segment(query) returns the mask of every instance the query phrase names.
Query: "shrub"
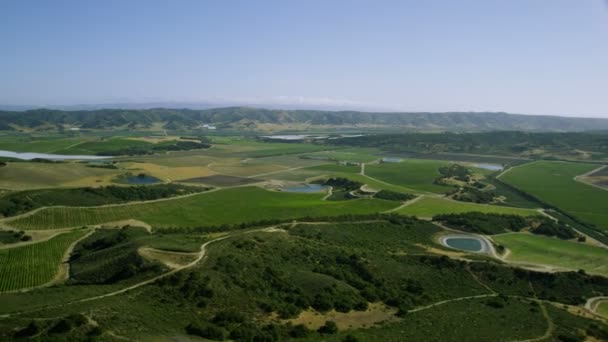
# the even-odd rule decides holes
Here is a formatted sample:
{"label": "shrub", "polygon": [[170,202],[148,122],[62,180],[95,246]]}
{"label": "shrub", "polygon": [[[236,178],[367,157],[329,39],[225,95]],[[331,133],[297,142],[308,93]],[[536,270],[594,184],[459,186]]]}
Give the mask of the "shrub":
{"label": "shrub", "polygon": [[326,321],[325,324],[318,329],[318,332],[322,334],[334,334],[338,332],[338,329],[336,323],[333,321]]}

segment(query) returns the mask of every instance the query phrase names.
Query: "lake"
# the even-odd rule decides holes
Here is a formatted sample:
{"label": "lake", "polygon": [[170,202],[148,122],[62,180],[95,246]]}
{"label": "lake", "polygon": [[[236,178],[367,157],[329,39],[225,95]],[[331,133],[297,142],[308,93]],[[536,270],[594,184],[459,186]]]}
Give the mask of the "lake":
{"label": "lake", "polygon": [[112,157],[102,156],[78,155],[67,155],[51,154],[43,153],[27,152],[21,153],[17,152],[0,150],[0,157],[6,157],[19,159],[24,160],[40,159],[55,160],[89,160],[108,159]]}
{"label": "lake", "polygon": [[478,164],[474,164],[475,167],[487,170],[495,171],[499,171],[503,169],[503,166],[498,164],[479,163]]}

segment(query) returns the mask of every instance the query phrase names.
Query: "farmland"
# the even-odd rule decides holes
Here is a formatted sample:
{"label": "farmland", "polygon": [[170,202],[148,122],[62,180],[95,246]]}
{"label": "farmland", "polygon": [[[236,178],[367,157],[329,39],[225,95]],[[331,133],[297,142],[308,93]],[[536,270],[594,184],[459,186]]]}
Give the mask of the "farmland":
{"label": "farmland", "polygon": [[0,291],[9,291],[39,286],[51,281],[59,269],[59,266],[69,245],[84,235],[88,231],[82,230],[75,231],[61,234],[46,241],[21,247],[5,249],[0,249]]}
{"label": "farmland", "polygon": [[442,166],[447,165],[447,162],[412,159],[407,159],[397,163],[384,163],[377,165],[367,165],[365,171],[366,175],[387,183],[414,189],[414,190],[441,193],[447,192],[451,188],[434,184],[435,179],[440,176],[438,169]]}
{"label": "farmland", "polygon": [[597,165],[574,163],[540,161],[523,165],[514,168],[499,178],[501,180],[531,194],[543,201],[560,208],[573,215],[587,222],[594,224],[604,230],[608,230],[608,191],[604,190],[576,181],[574,177],[596,169]]}
{"label": "farmland", "polygon": [[[173,336],[243,341],[245,335],[268,339],[315,341],[431,339],[440,340],[521,340],[538,338],[546,334],[549,318],[554,329],[553,337],[563,335],[573,325],[596,340],[604,331],[592,329],[594,322],[560,309],[567,304],[580,311],[587,297],[608,294],[608,282],[592,275],[606,276],[606,249],[586,243],[567,241],[524,233],[491,235],[493,240],[509,252],[501,259],[489,254],[472,254],[447,248],[436,238],[445,233],[444,228],[427,221],[435,215],[474,212],[536,216],[548,200],[506,179],[528,165],[518,166],[496,181],[493,171],[475,169],[469,155],[451,156],[481,183],[453,182],[438,184],[451,161],[413,158],[375,148],[336,146],[332,143],[274,142],[247,137],[217,136],[207,149],[117,157],[106,163],[64,162],[55,163],[12,161],[0,167],[0,208],[4,213],[0,227],[25,231],[1,230],[7,242],[0,251],[0,292],[40,286],[54,279],[68,246],[89,230],[78,227],[100,227],[76,245],[71,254],[69,279],[54,286],[0,294],[0,339],[13,337],[15,329],[26,329],[34,317],[39,337],[85,339],[93,332],[107,339],[161,339]],[[132,135],[101,139],[96,136],[48,140],[53,152],[94,154],[106,150],[141,148],[151,152],[154,147],[180,138]],[[308,182],[322,183],[328,178],[344,178],[358,183],[352,194],[336,185],[331,198],[324,192],[302,193],[284,191],[289,188],[305,188]],[[501,198],[486,204],[457,201],[455,195],[444,193],[471,186]],[[129,174],[159,177],[160,184],[135,186],[117,181]],[[577,164],[570,180],[575,186],[590,187],[571,179],[592,165]],[[585,228],[553,209],[547,212],[579,229]],[[404,159],[396,163],[380,162],[383,155],[401,155]],[[544,313],[537,300],[548,301],[558,306]],[[330,334],[323,332],[327,321],[335,321],[338,330]],[[55,334],[55,325],[70,325],[69,333]],[[397,192],[384,201],[376,190]],[[5,138],[4,143],[30,144],[24,140]],[[512,157],[489,156],[478,159],[499,161]],[[75,228],[44,241],[58,229]],[[96,328],[78,315],[86,315],[96,322]],[[181,266],[169,261],[185,259]],[[165,272],[182,267],[173,275]],[[26,266],[36,271],[20,272]],[[349,183],[344,179],[331,184]]]}
{"label": "farmland", "polygon": [[491,238],[511,251],[507,260],[527,264],[532,264],[543,265],[557,269],[577,270],[581,269],[593,274],[608,276],[608,252],[603,248],[579,243],[523,233],[507,233],[509,234],[496,235]]}
{"label": "farmland", "polygon": [[540,215],[537,211],[533,210],[491,205],[460,202],[452,200],[436,197],[424,196],[423,198],[399,209],[396,212],[400,214],[411,215],[428,218],[432,217],[439,214],[455,214],[467,212],[497,213],[500,214],[510,214],[526,216],[535,215]]}
{"label": "farmland", "polygon": [[254,187],[243,187],[216,191],[173,200],[149,203],[91,208],[47,208],[11,221],[6,221],[9,225],[23,229],[47,229],[91,225],[128,219],[138,219],[156,227],[201,226],[247,222],[262,219],[283,219],[313,216],[341,215],[345,213],[356,214],[379,212],[389,210],[399,204],[394,202],[378,200],[322,201],[322,195],[273,192]]}

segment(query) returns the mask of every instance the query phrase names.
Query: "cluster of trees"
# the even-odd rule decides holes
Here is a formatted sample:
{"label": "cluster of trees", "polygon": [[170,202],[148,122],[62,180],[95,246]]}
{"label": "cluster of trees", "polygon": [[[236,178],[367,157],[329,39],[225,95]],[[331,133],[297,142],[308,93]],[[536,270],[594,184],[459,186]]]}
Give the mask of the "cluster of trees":
{"label": "cluster of trees", "polygon": [[330,178],[326,180],[323,184],[324,185],[333,187],[335,191],[336,190],[351,191],[359,189],[363,184],[364,183],[362,183],[345,178],[339,177],[335,177],[337,178]]}
{"label": "cluster of trees", "polygon": [[474,262],[469,264],[469,268],[481,281],[490,287],[498,290],[502,293],[519,295],[536,296],[540,299],[573,305],[584,304],[589,297],[608,295],[608,278],[587,274],[582,270],[574,272],[559,272],[553,273],[532,271],[519,268],[504,267],[498,264],[483,262]]}
{"label": "cluster of trees", "polygon": [[512,231],[519,231],[533,224],[530,220],[536,220],[536,218],[532,219],[523,217],[518,215],[514,215],[474,212],[457,214],[442,214],[433,216],[433,221],[440,222],[451,228],[473,233],[485,234],[489,235],[502,233]]}
{"label": "cluster of trees", "polygon": [[102,156],[120,156],[127,155],[131,156],[148,155],[164,151],[183,151],[199,149],[206,149],[211,147],[210,143],[206,143],[191,141],[175,141],[174,143],[168,144],[162,143],[164,144],[145,146],[131,146],[120,149],[116,149],[98,152],[97,155]]}
{"label": "cluster of trees", "polygon": [[10,193],[4,196],[0,197],[0,214],[6,217],[23,213],[40,207],[61,205],[70,206],[92,206],[115,203],[123,203],[133,201],[141,201],[165,198],[208,190],[208,188],[204,188],[174,184],[157,184],[159,185],[137,186],[108,186],[95,188],[91,187],[64,189],[53,189],[33,190]]}
{"label": "cluster of trees", "polygon": [[[88,320],[83,314],[72,314],[65,317],[44,322],[33,320],[25,327],[14,332],[14,337],[20,339],[26,339],[36,337],[40,339],[50,338],[57,339],[57,335],[62,335],[67,334],[78,328],[88,326]],[[87,335],[96,337],[98,329],[90,329]]]}
{"label": "cluster of trees", "polygon": [[10,244],[22,241],[29,241],[33,238],[32,237],[28,235],[26,235],[24,231],[4,230],[0,230],[0,243],[6,244]]}
{"label": "cluster of trees", "polygon": [[416,198],[416,196],[412,194],[404,193],[397,192],[389,190],[380,190],[373,196],[376,198],[395,201],[407,201]]}
{"label": "cluster of trees", "polygon": [[0,161],[0,167],[3,167],[7,165],[7,163],[3,161]]}
{"label": "cluster of trees", "polygon": [[512,231],[520,231],[525,228],[530,228],[531,233],[555,237],[562,239],[570,239],[577,238],[578,234],[570,227],[559,221],[557,222],[546,217],[532,216],[534,217],[524,217],[517,215],[500,214],[492,213],[469,212],[458,214],[443,214],[434,216],[433,221],[440,222],[451,228],[473,233],[492,235]]}
{"label": "cluster of trees", "polygon": [[124,228],[120,230],[99,230],[76,246],[70,258],[70,284],[111,284],[143,274],[161,272],[164,268],[161,264],[148,261],[141,257],[137,251],[140,246],[136,239],[140,236],[147,234],[144,229],[134,229]]}
{"label": "cluster of trees", "polygon": [[429,154],[445,152],[452,153],[467,153],[518,156],[528,156],[530,151],[538,150],[547,151],[541,157],[551,153],[558,155],[568,155],[577,150],[592,151],[592,159],[602,159],[608,157],[608,135],[601,133],[529,133],[514,130],[510,131],[475,133],[463,133],[459,134],[453,133],[430,134],[420,133],[398,134],[381,134],[331,140],[332,144],[378,148],[396,153],[412,153]]}
{"label": "cluster of trees", "polygon": [[371,213],[369,214],[348,214],[332,216],[307,216],[298,218],[282,219],[267,219],[254,221],[244,222],[237,224],[226,224],[205,226],[193,227],[167,227],[163,228],[163,232],[168,234],[185,233],[203,233],[222,232],[250,228],[263,227],[285,223],[300,222],[350,222],[374,220],[385,220],[395,224],[410,224],[418,221],[417,217],[395,214],[397,213]]}
{"label": "cluster of trees", "polygon": [[496,194],[490,191],[482,191],[474,187],[468,186],[464,186],[455,191],[452,198],[459,201],[475,203],[490,203],[494,201]]}
{"label": "cluster of trees", "polygon": [[574,230],[564,224],[560,222],[556,222],[548,219],[545,219],[530,231],[535,234],[543,235],[567,240],[577,238],[580,236]]}

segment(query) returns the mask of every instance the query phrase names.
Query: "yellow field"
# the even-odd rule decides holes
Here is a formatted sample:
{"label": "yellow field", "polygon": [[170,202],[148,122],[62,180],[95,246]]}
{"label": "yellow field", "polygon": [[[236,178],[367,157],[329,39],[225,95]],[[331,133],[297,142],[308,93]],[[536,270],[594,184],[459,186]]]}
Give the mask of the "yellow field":
{"label": "yellow field", "polygon": [[149,163],[125,163],[120,166],[127,171],[134,173],[144,173],[155,177],[165,181],[173,181],[199,177],[205,177],[216,174],[207,167],[202,166],[198,167],[196,166],[182,167],[172,167]]}
{"label": "yellow field", "polygon": [[4,167],[0,168],[0,188],[16,190],[62,186],[96,186],[109,183],[110,180],[124,171],[117,170],[87,167],[83,164],[73,162],[65,163],[37,163],[15,162]]}

